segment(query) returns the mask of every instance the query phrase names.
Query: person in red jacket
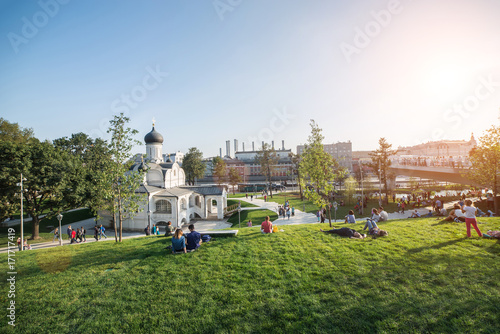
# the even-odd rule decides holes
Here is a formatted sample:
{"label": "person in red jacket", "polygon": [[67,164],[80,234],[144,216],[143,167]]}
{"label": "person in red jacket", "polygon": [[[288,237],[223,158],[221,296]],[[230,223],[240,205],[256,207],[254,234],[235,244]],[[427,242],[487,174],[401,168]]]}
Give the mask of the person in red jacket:
{"label": "person in red jacket", "polygon": [[273,226],[269,216],[267,216],[265,221],[261,224],[261,232],[265,234],[268,233],[272,233],[272,228]]}

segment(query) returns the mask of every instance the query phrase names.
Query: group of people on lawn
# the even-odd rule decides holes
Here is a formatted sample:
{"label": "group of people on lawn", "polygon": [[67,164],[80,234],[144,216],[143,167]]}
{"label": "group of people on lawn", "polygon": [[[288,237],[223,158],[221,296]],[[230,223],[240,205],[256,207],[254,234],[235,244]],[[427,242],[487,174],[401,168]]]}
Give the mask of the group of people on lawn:
{"label": "group of people on lawn", "polygon": [[[172,246],[171,246],[173,254],[178,253],[185,253],[189,252],[194,251],[200,247],[202,243],[202,237],[200,233],[196,231],[193,224],[188,225],[189,233],[185,235],[182,229],[178,228],[173,232],[172,241]],[[166,233],[172,233],[171,230]]]}

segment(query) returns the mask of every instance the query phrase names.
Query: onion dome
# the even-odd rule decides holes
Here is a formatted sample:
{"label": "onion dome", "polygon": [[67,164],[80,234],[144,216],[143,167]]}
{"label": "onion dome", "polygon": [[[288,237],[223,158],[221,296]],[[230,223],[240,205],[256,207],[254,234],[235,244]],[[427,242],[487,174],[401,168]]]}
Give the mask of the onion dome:
{"label": "onion dome", "polygon": [[146,144],[162,144],[164,139],[163,140],[163,136],[160,133],[155,130],[154,125],[152,129],[148,134],[145,135],[144,140]]}

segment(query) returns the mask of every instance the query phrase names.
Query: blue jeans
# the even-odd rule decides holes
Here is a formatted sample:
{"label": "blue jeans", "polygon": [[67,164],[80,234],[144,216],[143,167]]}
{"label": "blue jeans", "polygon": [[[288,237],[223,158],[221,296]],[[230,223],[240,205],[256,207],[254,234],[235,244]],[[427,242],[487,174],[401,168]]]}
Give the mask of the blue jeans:
{"label": "blue jeans", "polygon": [[367,227],[369,230],[373,228],[378,228],[378,227],[375,221],[369,218],[368,218],[366,223],[363,229],[364,231]]}

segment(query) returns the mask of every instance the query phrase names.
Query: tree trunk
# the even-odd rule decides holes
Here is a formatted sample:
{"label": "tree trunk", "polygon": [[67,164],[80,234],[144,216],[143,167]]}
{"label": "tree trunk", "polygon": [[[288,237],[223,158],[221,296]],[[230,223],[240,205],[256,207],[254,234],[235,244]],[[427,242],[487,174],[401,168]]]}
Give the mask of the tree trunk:
{"label": "tree trunk", "polygon": [[331,220],[331,209],[329,204],[327,205],[328,209],[329,223],[330,228],[332,227]]}
{"label": "tree trunk", "polygon": [[123,221],[122,212],[122,206],[120,194],[119,192],[118,203],[118,215],[119,219],[118,219],[120,227],[119,230],[119,242],[122,242],[122,219]]}
{"label": "tree trunk", "polygon": [[[30,215],[32,218],[32,235],[30,239],[32,240],[36,240],[41,238],[39,235],[39,224],[40,222],[39,217],[34,215]],[[24,242],[23,240],[20,242]]]}
{"label": "tree trunk", "polygon": [[116,214],[113,210],[113,222],[115,237],[115,242],[118,242],[117,228],[116,223]]}

